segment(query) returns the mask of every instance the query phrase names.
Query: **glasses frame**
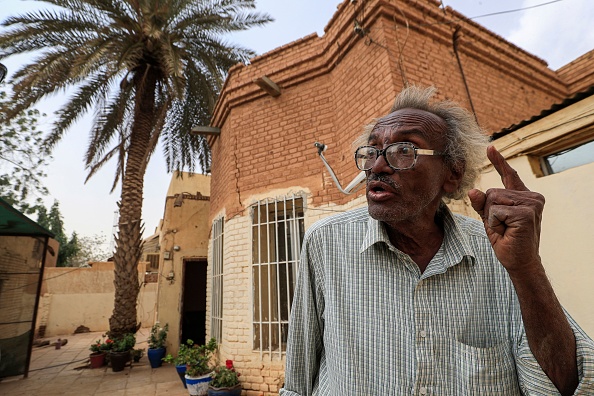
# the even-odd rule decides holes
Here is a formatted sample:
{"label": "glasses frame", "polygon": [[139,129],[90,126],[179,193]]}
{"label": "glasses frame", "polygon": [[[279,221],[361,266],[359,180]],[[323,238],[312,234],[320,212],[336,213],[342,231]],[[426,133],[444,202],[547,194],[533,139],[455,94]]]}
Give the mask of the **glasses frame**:
{"label": "glasses frame", "polygon": [[[375,163],[370,167],[365,169],[360,167],[357,160],[357,154],[361,148],[370,148],[375,150],[376,154],[375,162],[381,156],[383,156],[386,163],[390,168],[396,171],[412,169],[416,164],[417,159],[419,155],[436,156],[444,156],[445,153],[430,149],[422,149],[417,147],[413,144],[409,142],[397,142],[390,144],[383,149],[379,149],[372,146],[361,146],[356,149],[354,156],[355,162],[358,169],[362,171],[369,171],[374,167]],[[386,155],[386,151],[391,147],[397,145],[402,145],[407,146],[413,149],[414,153],[414,158],[413,162],[411,166],[406,168],[398,168],[390,164],[388,160]]]}

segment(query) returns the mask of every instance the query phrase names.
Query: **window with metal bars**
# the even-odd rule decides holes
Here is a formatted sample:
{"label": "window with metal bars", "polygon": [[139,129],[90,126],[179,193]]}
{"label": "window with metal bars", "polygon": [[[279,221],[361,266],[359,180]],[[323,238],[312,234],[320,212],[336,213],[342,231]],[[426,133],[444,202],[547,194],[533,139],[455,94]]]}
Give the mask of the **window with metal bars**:
{"label": "window with metal bars", "polygon": [[215,338],[219,344],[222,340],[223,312],[223,277],[224,273],[223,268],[223,247],[224,225],[224,218],[222,217],[213,222],[212,231],[212,258],[211,262],[212,268],[212,283],[211,316],[211,337]]}
{"label": "window with metal bars", "polygon": [[304,205],[302,197],[291,196],[275,200],[260,200],[252,208],[252,268],[253,290],[253,348],[262,352],[278,353],[280,357],[286,350],[289,315],[295,287],[297,266],[304,234]]}

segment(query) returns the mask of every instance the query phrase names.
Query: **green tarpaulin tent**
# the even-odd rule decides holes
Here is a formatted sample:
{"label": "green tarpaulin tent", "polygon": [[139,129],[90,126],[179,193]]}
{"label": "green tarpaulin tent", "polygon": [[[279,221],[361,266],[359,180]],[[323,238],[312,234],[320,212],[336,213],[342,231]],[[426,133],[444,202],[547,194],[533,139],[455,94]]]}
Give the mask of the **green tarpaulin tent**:
{"label": "green tarpaulin tent", "polygon": [[15,209],[0,197],[0,378],[19,375],[28,376],[38,305],[49,240],[54,235]]}

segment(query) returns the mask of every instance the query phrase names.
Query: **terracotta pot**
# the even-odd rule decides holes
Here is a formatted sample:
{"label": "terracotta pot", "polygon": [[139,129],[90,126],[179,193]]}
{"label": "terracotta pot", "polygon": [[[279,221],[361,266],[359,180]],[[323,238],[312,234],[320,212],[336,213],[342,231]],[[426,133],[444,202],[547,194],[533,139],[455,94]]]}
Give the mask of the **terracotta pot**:
{"label": "terracotta pot", "polygon": [[95,352],[90,354],[89,359],[90,357],[90,367],[93,369],[97,368],[101,368],[105,363],[106,354],[103,352]]}

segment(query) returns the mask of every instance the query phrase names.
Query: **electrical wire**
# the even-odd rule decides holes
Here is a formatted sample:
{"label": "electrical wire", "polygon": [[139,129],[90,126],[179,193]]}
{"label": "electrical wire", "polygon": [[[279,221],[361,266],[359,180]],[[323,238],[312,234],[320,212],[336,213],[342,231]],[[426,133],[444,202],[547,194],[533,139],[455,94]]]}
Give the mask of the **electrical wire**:
{"label": "electrical wire", "polygon": [[499,15],[517,12],[526,10],[541,7],[562,1],[564,0],[555,0],[545,3],[543,3],[532,6],[525,7],[517,9],[508,10],[497,12],[481,15],[469,18],[470,19],[476,19],[491,16]]}
{"label": "electrical wire", "polygon": [[406,35],[403,43],[401,44],[398,30],[398,25],[394,16],[392,16],[394,23],[396,26],[396,34],[397,42],[399,50],[398,59],[398,63],[401,75],[402,80],[405,87],[409,86],[409,82],[407,78],[405,69],[404,68],[404,60],[403,62],[404,49],[408,41],[410,32],[410,26],[409,21],[400,7],[396,6],[398,10],[402,16],[406,24]]}
{"label": "electrical wire", "polygon": [[[43,279],[42,282],[60,277],[68,274],[75,271],[79,270],[85,267],[76,267],[76,268],[70,271],[51,277]],[[2,291],[6,291],[4,292],[12,291],[27,287],[33,285],[35,285],[39,282],[33,282],[10,289],[6,289]]]}
{"label": "electrical wire", "polygon": [[[486,14],[476,16],[467,18],[468,19],[473,20],[485,17],[505,14],[523,11],[544,6],[563,1],[564,0],[554,0],[548,2],[526,7],[515,9],[507,10]],[[455,23],[461,21],[461,19],[455,19],[451,21],[429,23],[421,24],[416,26],[429,26],[443,24],[448,24]]]}
{"label": "electrical wire", "polygon": [[[397,41],[399,53],[398,54],[398,64],[403,82],[404,86],[408,86],[409,85],[404,68],[403,55],[404,57],[404,49],[408,40],[410,29],[410,25],[408,20],[399,6],[395,4],[396,7],[401,14],[405,22],[407,32],[403,43],[400,42],[400,38],[397,30]],[[564,0],[555,0],[531,6],[508,10],[500,11],[467,18],[471,20],[492,16],[513,13],[523,11],[540,7],[563,1]],[[429,23],[415,25],[420,27],[437,25],[442,24],[450,24],[462,21],[461,19],[454,19],[449,21]],[[372,40],[366,32],[367,37],[366,42],[367,46],[372,43],[386,49],[390,54],[390,51],[387,47]],[[445,5],[443,1],[441,1],[441,7],[446,15]],[[361,13],[357,17],[356,21],[362,20],[361,17]],[[398,25],[394,17],[392,17],[397,27]]]}

